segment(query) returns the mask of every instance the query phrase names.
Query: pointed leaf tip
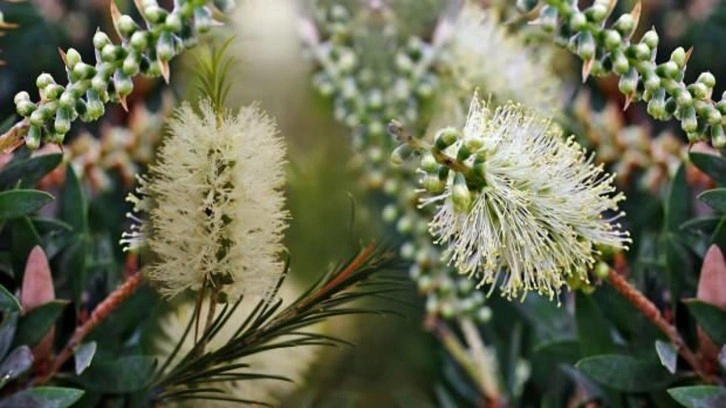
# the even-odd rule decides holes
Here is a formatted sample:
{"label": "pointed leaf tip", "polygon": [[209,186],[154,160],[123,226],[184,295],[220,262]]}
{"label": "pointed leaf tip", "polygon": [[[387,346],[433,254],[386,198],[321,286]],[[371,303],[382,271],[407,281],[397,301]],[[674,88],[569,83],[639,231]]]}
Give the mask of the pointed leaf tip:
{"label": "pointed leaf tip", "polygon": [[41,247],[36,245],[29,254],[25,269],[20,296],[20,303],[26,313],[55,299],[55,295],[52,277],[48,261],[44,251]]}

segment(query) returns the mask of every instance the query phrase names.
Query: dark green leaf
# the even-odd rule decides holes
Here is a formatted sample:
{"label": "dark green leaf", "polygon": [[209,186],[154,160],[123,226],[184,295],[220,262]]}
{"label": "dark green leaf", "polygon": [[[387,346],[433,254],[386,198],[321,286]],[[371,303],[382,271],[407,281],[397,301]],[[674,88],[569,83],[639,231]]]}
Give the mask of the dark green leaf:
{"label": "dark green leaf", "polygon": [[722,345],[726,344],[726,311],[714,305],[698,300],[688,300],[686,304],[690,312],[694,316],[701,327],[717,345]]}
{"label": "dark green leaf", "polygon": [[534,348],[534,353],[545,358],[550,358],[560,363],[568,363],[574,365],[581,356],[579,343],[575,340],[569,339],[559,340],[549,341],[539,345]]}
{"label": "dark green leaf", "polygon": [[711,237],[710,244],[714,244],[718,246],[722,251],[726,251],[726,217],[722,217],[720,222],[715,229]]}
{"label": "dark green leaf", "polygon": [[59,165],[62,159],[63,155],[59,153],[57,154],[49,154],[27,159],[9,164],[0,171],[0,189],[6,189],[18,186],[23,187],[32,187],[43,177]]}
{"label": "dark green leaf", "polygon": [[689,190],[686,180],[685,165],[681,165],[678,170],[672,181],[669,191],[665,208],[665,225],[666,231],[673,232],[678,231],[679,226],[688,220],[690,207],[689,204],[690,197]]}
{"label": "dark green leaf", "polygon": [[97,344],[94,340],[93,342],[84,343],[78,346],[74,351],[75,373],[80,376],[88,367],[91,363],[95,354],[97,346]]}
{"label": "dark green leaf", "polygon": [[725,387],[699,385],[697,386],[689,386],[672,388],[668,389],[668,394],[675,400],[684,406],[690,408],[713,408],[726,406],[726,389]]}
{"label": "dark green leaf", "polygon": [[9,354],[0,364],[0,389],[8,382],[20,376],[32,366],[33,362],[33,354],[28,346],[23,345],[23,346],[18,347]]}
{"label": "dark green leaf", "polygon": [[86,286],[87,275],[86,256],[88,250],[88,246],[84,235],[75,235],[74,240],[64,252],[60,260],[60,274],[64,280],[66,280],[70,286],[69,289],[72,295],[72,299],[77,308],[81,306],[81,297]]}
{"label": "dark green leaf", "polygon": [[36,190],[9,190],[0,192],[0,221],[9,219],[18,218],[32,213],[43,207],[44,205],[53,200],[53,196],[45,192]]}
{"label": "dark green leaf", "polygon": [[691,162],[700,170],[719,184],[723,184],[726,183],[726,160],[722,157],[711,154],[705,153],[691,152],[689,155]]}
{"label": "dark green leaf", "polygon": [[615,350],[611,335],[610,324],[604,317],[600,309],[592,296],[586,295],[579,291],[576,294],[575,312],[580,350],[583,357],[614,352]]}
{"label": "dark green leaf", "polygon": [[640,360],[629,356],[611,354],[588,357],[579,361],[576,365],[577,369],[602,384],[619,391],[630,392],[643,392],[657,390],[675,379],[659,363]]}
{"label": "dark green leaf", "polygon": [[720,188],[716,189],[708,190],[702,193],[698,197],[699,199],[707,204],[711,207],[721,212],[726,212],[726,188]]}
{"label": "dark green leaf", "polygon": [[11,234],[11,259],[15,278],[18,282],[22,282],[24,272],[28,257],[31,251],[36,245],[40,245],[40,239],[32,223],[28,217],[22,217],[9,222],[8,226]]}
{"label": "dark green leaf", "polygon": [[9,292],[4,286],[0,285],[0,310],[5,311],[15,312],[20,311],[20,305],[16,297]]}
{"label": "dark green leaf", "polygon": [[78,378],[83,385],[90,390],[105,393],[131,393],[142,389],[150,380],[156,364],[155,358],[147,356],[134,355],[120,358],[115,360],[107,361],[94,361],[88,369]]}
{"label": "dark green leaf", "polygon": [[68,301],[62,300],[54,300],[35,309],[26,315],[20,318],[14,342],[15,345],[24,345],[34,346],[37,342],[41,340],[48,331],[55,323],[68,303]]}
{"label": "dark green leaf", "polygon": [[61,202],[61,219],[72,227],[78,233],[86,233],[87,229],[87,204],[82,190],[82,186],[72,166],[68,165],[67,170],[66,183],[63,190]]}
{"label": "dark green leaf", "polygon": [[0,402],[0,408],[17,408],[21,407],[36,408],[65,408],[70,407],[83,396],[84,391],[78,389],[55,387],[37,387],[21,391],[6,398]]}
{"label": "dark green leaf", "polygon": [[655,348],[662,365],[672,374],[676,373],[677,357],[678,359],[677,351],[671,343],[662,341],[657,339],[655,343]]}
{"label": "dark green leaf", "polygon": [[0,323],[0,358],[6,355],[12,344],[15,334],[17,328],[17,324],[19,313],[17,312],[10,313],[4,313],[2,323]]}

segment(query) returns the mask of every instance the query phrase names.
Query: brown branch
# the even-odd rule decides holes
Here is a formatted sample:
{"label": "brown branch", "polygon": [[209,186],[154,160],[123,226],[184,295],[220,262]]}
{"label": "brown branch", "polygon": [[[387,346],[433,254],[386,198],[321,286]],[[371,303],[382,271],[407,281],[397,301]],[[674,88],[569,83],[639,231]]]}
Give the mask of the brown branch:
{"label": "brown branch", "polygon": [[54,360],[51,368],[46,375],[37,379],[34,383],[34,385],[42,384],[48,381],[53,375],[59,371],[62,366],[73,354],[75,349],[91,331],[103,321],[139,287],[143,281],[142,273],[136,272],[135,274],[128,277],[126,281],[100,303],[94,310],[89,318],[81,325],[77,327],[72,337]]}
{"label": "brown branch", "polygon": [[20,146],[24,143],[24,136],[28,133],[29,127],[29,123],[27,119],[23,119],[15,124],[10,129],[0,136],[0,154],[10,153]]}
{"label": "brown branch", "polygon": [[665,319],[657,307],[636,288],[632,285],[616,271],[611,269],[608,275],[608,279],[612,286],[647,318],[652,323],[663,333],[666,335],[676,348],[678,353],[693,369],[700,378],[705,382],[711,384],[716,383],[716,379],[712,376],[705,373],[701,366],[701,362],[696,355],[688,346],[683,339],[676,328]]}

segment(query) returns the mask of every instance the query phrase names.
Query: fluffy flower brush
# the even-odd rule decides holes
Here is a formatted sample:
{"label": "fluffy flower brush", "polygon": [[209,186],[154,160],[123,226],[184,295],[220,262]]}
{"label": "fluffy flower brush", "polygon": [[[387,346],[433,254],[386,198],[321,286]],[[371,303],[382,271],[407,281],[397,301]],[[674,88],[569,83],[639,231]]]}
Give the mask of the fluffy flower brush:
{"label": "fluffy flower brush", "polygon": [[140,191],[145,198],[130,197],[136,210],[148,212],[149,223],[138,232],[126,235],[124,242],[133,246],[141,235],[159,260],[149,268],[148,277],[157,283],[163,295],[172,296],[188,288],[197,290],[206,287],[221,285],[221,292],[233,299],[245,294],[262,295],[274,284],[283,268],[279,255],[284,248],[281,243],[282,234],[287,226],[283,192],[285,147],[273,121],[255,106],[243,108],[237,115],[216,113],[209,102],[202,102],[199,114],[188,105],[182,106],[169,126],[169,137],[159,151],[158,163],[151,168],[148,179],[143,182]]}
{"label": "fluffy flower brush", "polygon": [[[620,230],[620,225],[613,223],[622,213],[607,219],[602,214],[617,210],[617,204],[624,198],[622,194],[614,194],[613,177],[604,174],[601,167],[596,167],[572,138],[564,140],[558,130],[550,122],[517,105],[508,104],[493,111],[474,97],[463,132],[450,128],[439,131],[434,145],[422,155],[423,181],[425,189],[437,194],[424,200],[422,205],[438,205],[429,230],[438,243],[445,247],[445,256],[460,273],[479,277],[481,285],[498,283],[504,295],[511,299],[532,290],[553,298],[570,279],[587,281],[587,271],[594,265],[600,244],[623,249],[630,240],[627,233]],[[398,157],[423,144],[419,141],[410,139],[393,154]]]}

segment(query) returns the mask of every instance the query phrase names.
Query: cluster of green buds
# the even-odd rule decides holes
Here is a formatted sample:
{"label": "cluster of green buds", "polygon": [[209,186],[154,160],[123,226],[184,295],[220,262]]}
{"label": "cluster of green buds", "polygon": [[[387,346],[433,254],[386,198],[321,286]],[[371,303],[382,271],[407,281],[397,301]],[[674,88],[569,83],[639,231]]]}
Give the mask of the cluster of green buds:
{"label": "cluster of green buds", "polygon": [[[632,101],[647,101],[647,112],[657,120],[668,120],[673,117],[679,120],[690,142],[710,140],[715,147],[726,147],[726,133],[724,129],[726,122],[726,93],[719,102],[711,99],[716,77],[708,72],[704,72],[691,84],[684,83],[684,75],[691,52],[680,47],[674,50],[667,61],[656,62],[659,36],[654,29],[647,31],[638,42],[631,40],[640,20],[641,4],[639,0],[632,11],[618,17],[612,25],[605,25],[618,0],[595,0],[591,6],[582,10],[572,0],[544,0],[536,22],[546,30],[555,33],[556,43],[569,49],[583,60],[583,76],[585,80],[589,75],[602,76],[612,73],[620,77],[619,89],[626,97],[626,107]],[[523,11],[532,11],[539,3],[535,0],[519,0],[518,4]]]}
{"label": "cluster of green buds", "polygon": [[[140,74],[152,77],[162,76],[169,81],[169,61],[185,49],[196,44],[200,33],[207,32],[214,24],[211,5],[207,0],[176,0],[173,10],[169,11],[159,6],[156,0],[137,0],[135,4],[144,21],[146,30],[128,15],[122,14],[112,0],[111,5],[111,17],[121,43],[115,45],[106,33],[97,30],[93,38],[95,53],[95,64],[84,63],[79,52],[72,48],[60,53],[65,66],[68,81],[65,86],[58,84],[50,74],[42,73],[36,81],[41,100],[33,102],[28,92],[19,92],[14,100],[18,114],[24,117],[29,126],[25,141],[28,148],[35,149],[43,142],[62,143],[73,122],[79,119],[86,122],[98,120],[104,113],[106,102],[121,103],[126,108],[126,99],[133,89],[133,77]],[[234,5],[231,0],[214,1],[214,5],[225,12]]]}
{"label": "cluster of green buds", "polygon": [[[403,36],[396,31],[391,11],[386,8],[375,10],[364,7],[359,13],[371,13],[367,16],[355,14],[342,5],[334,5],[318,13],[318,26],[327,37],[325,41],[310,43],[310,53],[319,67],[314,77],[314,85],[320,94],[332,100],[334,117],[352,130],[354,146],[362,163],[366,186],[375,191],[382,191],[389,199],[382,211],[382,219],[393,227],[398,235],[404,239],[400,252],[403,259],[411,262],[410,275],[427,299],[427,312],[445,317],[466,316],[487,320],[492,312],[484,304],[484,297],[469,280],[442,264],[440,251],[433,244],[428,231],[428,213],[418,208],[419,194],[414,166],[392,169],[387,156],[395,146],[386,129],[386,123],[393,119],[403,120],[407,126],[418,129],[425,128],[424,107],[436,90],[439,81],[434,65],[436,58],[434,47],[417,36]],[[361,20],[369,22],[361,26]]]}

